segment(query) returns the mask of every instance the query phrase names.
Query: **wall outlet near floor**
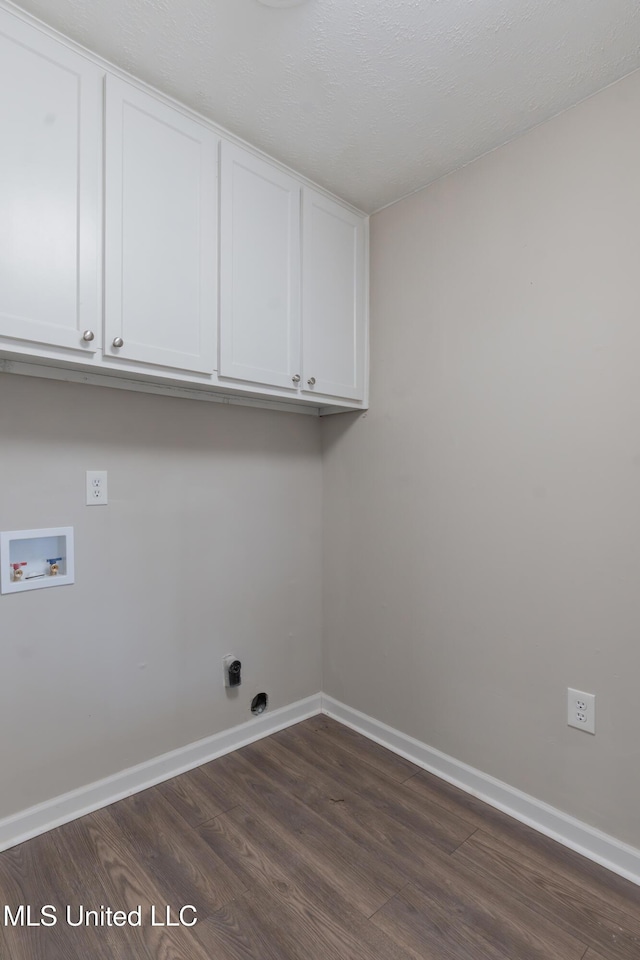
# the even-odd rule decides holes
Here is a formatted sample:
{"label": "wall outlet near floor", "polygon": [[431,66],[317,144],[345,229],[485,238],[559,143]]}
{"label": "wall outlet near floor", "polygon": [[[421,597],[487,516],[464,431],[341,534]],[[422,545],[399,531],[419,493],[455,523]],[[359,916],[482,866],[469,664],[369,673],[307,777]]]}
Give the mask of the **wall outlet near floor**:
{"label": "wall outlet near floor", "polygon": [[241,662],[235,655],[226,655],[223,659],[224,681],[225,688],[234,688],[241,685]]}
{"label": "wall outlet near floor", "polygon": [[595,695],[570,688],[568,688],[568,717],[567,721],[569,725],[588,733],[595,734]]}
{"label": "wall outlet near floor", "polygon": [[107,471],[86,471],[86,505],[105,505],[108,503],[107,482]]}

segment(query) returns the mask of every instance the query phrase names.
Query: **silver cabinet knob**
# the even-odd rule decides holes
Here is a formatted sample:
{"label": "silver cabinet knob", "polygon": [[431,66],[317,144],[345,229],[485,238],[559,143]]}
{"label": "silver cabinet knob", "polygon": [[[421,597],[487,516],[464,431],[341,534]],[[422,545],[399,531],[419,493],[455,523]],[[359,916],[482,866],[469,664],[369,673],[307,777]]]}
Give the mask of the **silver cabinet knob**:
{"label": "silver cabinet knob", "polygon": [[308,385],[308,386],[312,387],[315,385],[316,381],[315,377],[312,377],[307,381]]}
{"label": "silver cabinet knob", "polygon": [[85,330],[82,335],[82,340],[88,342],[89,342],[93,341],[95,336],[93,331],[89,330]]}
{"label": "silver cabinet knob", "polygon": [[301,378],[302,377],[298,374],[297,374],[292,377],[292,381],[294,384],[298,384],[300,382]]}
{"label": "silver cabinet knob", "polygon": [[113,344],[112,344],[114,348],[118,348],[122,347],[124,342],[122,338],[121,337],[117,337],[113,339]]}

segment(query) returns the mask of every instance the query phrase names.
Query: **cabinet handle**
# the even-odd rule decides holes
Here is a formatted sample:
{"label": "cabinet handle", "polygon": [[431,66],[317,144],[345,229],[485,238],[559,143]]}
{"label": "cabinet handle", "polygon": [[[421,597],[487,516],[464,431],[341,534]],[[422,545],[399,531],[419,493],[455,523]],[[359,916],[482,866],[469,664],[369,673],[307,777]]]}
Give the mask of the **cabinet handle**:
{"label": "cabinet handle", "polygon": [[94,332],[90,330],[85,330],[82,335],[82,340],[88,342],[90,342],[94,340]]}
{"label": "cabinet handle", "polygon": [[316,381],[315,377],[312,377],[307,381],[308,385],[308,386],[312,387],[315,385]]}
{"label": "cabinet handle", "polygon": [[292,377],[292,381],[294,384],[298,384],[300,382],[301,378],[302,377],[298,374],[297,374]]}
{"label": "cabinet handle", "polygon": [[117,337],[113,339],[113,344],[112,344],[114,348],[118,348],[122,347],[124,342],[122,338],[121,337]]}

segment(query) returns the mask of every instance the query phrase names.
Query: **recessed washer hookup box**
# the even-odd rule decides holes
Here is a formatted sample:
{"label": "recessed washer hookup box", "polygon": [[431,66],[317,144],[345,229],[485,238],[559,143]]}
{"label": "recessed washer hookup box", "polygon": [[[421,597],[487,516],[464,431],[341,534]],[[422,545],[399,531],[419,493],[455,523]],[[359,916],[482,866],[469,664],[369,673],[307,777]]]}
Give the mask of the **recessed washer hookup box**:
{"label": "recessed washer hookup box", "polygon": [[0,532],[0,592],[4,594],[21,592],[34,589],[72,584],[74,580],[74,546],[73,527],[57,527],[40,529]]}

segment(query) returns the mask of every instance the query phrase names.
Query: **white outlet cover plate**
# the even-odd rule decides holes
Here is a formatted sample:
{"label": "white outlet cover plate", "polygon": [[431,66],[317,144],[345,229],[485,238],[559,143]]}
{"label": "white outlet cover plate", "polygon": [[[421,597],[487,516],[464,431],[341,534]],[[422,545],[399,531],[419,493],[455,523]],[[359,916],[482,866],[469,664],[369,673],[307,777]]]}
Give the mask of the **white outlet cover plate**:
{"label": "white outlet cover plate", "polygon": [[99,505],[106,505],[108,501],[107,476],[107,471],[88,471],[86,473],[86,505],[90,506]]}
{"label": "white outlet cover plate", "polygon": [[568,688],[568,697],[567,704],[568,710],[567,719],[568,725],[591,734],[595,734],[595,695],[581,691],[572,688]]}

